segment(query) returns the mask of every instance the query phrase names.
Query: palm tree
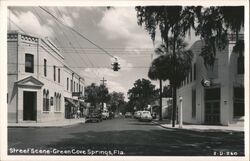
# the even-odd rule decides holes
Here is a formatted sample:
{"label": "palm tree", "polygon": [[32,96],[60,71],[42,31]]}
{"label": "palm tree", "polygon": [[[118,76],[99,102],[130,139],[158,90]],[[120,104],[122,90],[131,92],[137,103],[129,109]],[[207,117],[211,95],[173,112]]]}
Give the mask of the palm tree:
{"label": "palm tree", "polygon": [[[186,48],[187,44],[182,41],[184,40],[180,39],[177,39],[175,43],[173,37],[169,38],[169,44],[168,48],[165,44],[160,45],[155,51],[158,55],[160,55],[158,58],[154,59],[149,70],[148,75],[150,79],[156,80],[160,80],[160,88],[162,88],[161,83],[162,80],[169,80],[171,86],[173,90],[173,107],[172,120],[172,124],[173,128],[175,126],[176,110],[176,93],[177,89],[180,85],[180,84],[186,77],[189,74],[191,66],[193,55],[191,50],[186,50]],[[162,110],[160,106],[160,108],[160,113]]]}

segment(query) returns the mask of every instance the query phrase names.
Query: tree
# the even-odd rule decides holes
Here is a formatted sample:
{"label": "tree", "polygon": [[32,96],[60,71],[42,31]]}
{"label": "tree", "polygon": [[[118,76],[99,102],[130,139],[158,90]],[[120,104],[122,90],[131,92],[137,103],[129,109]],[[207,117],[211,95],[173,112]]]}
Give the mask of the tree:
{"label": "tree", "polygon": [[[176,110],[176,92],[181,83],[186,77],[189,74],[191,66],[193,55],[191,50],[187,50],[185,49],[187,45],[180,39],[177,40],[177,43],[173,43],[171,38],[170,37],[169,45],[169,49],[163,44],[158,47],[155,52],[160,56],[154,60],[153,61],[149,70],[149,77],[154,80],[157,79],[165,80],[169,80],[171,86],[173,90],[173,109],[172,120],[172,124],[173,128],[175,126]],[[173,49],[175,49],[176,50],[175,55]],[[175,47],[172,45],[176,45]]]}
{"label": "tree", "polygon": [[109,103],[111,106],[111,111],[115,112],[116,111],[118,110],[120,105],[124,103],[125,101],[124,93],[119,92],[115,92],[115,91],[111,93],[110,94],[110,98]]}
{"label": "tree", "polygon": [[196,12],[196,17],[198,21],[198,25],[195,29],[196,35],[199,35],[202,40],[204,40],[205,44],[203,48],[202,49],[201,56],[203,57],[205,66],[213,66],[215,60],[216,54],[216,50],[223,50],[228,44],[228,38],[229,34],[235,34],[235,39],[236,43],[235,46],[237,46],[236,49],[243,50],[244,48],[244,41],[240,40],[239,37],[239,33],[242,28],[244,28],[244,7],[242,6],[225,6],[221,7],[204,7],[200,10]]}
{"label": "tree", "polygon": [[[168,53],[169,48],[172,54],[170,54],[172,58],[168,60],[171,60],[172,68],[168,68],[177,73],[177,66],[174,64],[178,64],[176,51],[177,53],[180,46],[180,40],[185,36],[187,31],[190,31],[191,28],[194,27],[194,22],[193,20],[195,16],[195,12],[188,12],[194,9],[192,7],[188,7],[184,8],[181,6],[166,6],[154,7],[150,6],[144,7],[138,6],[137,8],[136,6],[138,24],[141,25],[145,24],[145,28],[150,35],[154,43],[156,32],[156,28],[159,27],[161,34],[162,41],[162,45],[159,50],[164,48],[164,52],[157,52],[160,53]],[[159,79],[160,83],[160,103],[162,96],[162,81],[165,76],[164,72],[160,72],[154,69],[154,65],[152,62],[152,67],[149,71],[148,75],[152,80]],[[172,114],[173,123],[172,125],[174,128],[175,124],[176,101],[174,98],[176,98],[176,91],[178,80],[174,81],[172,79],[172,84],[174,92],[173,98],[173,116]],[[160,104],[160,109],[162,109],[162,104]],[[169,40],[171,36],[171,42]],[[160,61],[163,58],[159,58]]]}
{"label": "tree", "polygon": [[128,97],[129,101],[128,103],[131,109],[129,110],[133,111],[134,109],[132,108],[136,107],[138,111],[139,110],[142,110],[149,104],[154,100],[155,100],[158,94],[157,92],[159,92],[155,89],[155,85],[151,84],[151,81],[150,81],[146,79],[139,79],[137,80],[136,80],[133,87],[132,88],[128,90]]}
{"label": "tree", "polygon": [[90,102],[92,106],[95,106],[93,107],[97,108],[97,105],[103,102],[107,102],[109,99],[109,95],[108,95],[109,93],[107,88],[103,85],[97,86],[97,85],[93,83],[89,86],[85,87],[85,92],[86,102]]}
{"label": "tree", "polygon": [[[201,37],[202,40],[204,40],[205,44],[201,51],[201,56],[203,57],[205,66],[209,65],[213,66],[216,55],[216,47],[220,50],[225,48],[228,42],[228,33],[232,32],[236,32],[236,41],[238,41],[238,34],[240,30],[244,27],[244,6],[220,7],[206,7],[196,6],[198,7],[190,6],[186,7],[176,6],[137,6],[135,9],[137,13],[137,19],[138,25],[142,26],[144,24],[146,30],[149,34],[154,44],[154,42],[157,28],[159,28],[162,40],[162,43],[165,47],[167,53],[169,49],[169,37],[172,37],[173,48],[172,51],[172,62],[168,62],[176,65],[176,47],[178,39],[182,39],[193,28],[196,34],[196,35]],[[242,42],[236,43],[235,51],[237,49],[242,52],[242,46],[244,49],[244,41],[240,41]],[[175,104],[177,100],[173,100],[173,104]],[[175,115],[173,109],[173,118]],[[172,70],[176,71],[176,67]],[[173,106],[174,110],[177,107]],[[173,125],[174,127],[174,120]]]}

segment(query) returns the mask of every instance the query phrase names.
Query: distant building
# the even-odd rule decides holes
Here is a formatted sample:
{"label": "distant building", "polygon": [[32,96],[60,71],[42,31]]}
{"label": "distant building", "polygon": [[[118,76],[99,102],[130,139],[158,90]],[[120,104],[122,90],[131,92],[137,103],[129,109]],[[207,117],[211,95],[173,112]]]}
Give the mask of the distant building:
{"label": "distant building", "polygon": [[[192,69],[190,72],[188,77],[182,83],[181,87],[177,91],[177,105],[180,106],[179,100],[179,96],[183,96],[183,121],[187,123],[198,124],[207,124],[211,125],[215,124],[222,125],[230,125],[237,124],[243,126],[244,120],[244,53],[243,57],[236,53],[233,52],[233,47],[235,43],[231,37],[229,44],[226,48],[222,51],[217,50],[216,59],[213,67],[205,68],[203,58],[199,55],[201,51],[202,46],[204,45],[202,41],[195,42],[191,48],[194,54],[192,65]],[[208,80],[208,83],[212,84],[210,86],[204,87],[201,83],[202,80]]]}
{"label": "distant building", "polygon": [[77,108],[79,108],[78,97],[72,97],[72,92],[84,92],[84,79],[76,73],[65,64],[64,58],[57,47],[47,38],[44,39],[29,35],[20,33],[16,31],[9,31],[7,36],[8,72],[8,123],[33,122],[45,122],[59,120],[72,117]]}

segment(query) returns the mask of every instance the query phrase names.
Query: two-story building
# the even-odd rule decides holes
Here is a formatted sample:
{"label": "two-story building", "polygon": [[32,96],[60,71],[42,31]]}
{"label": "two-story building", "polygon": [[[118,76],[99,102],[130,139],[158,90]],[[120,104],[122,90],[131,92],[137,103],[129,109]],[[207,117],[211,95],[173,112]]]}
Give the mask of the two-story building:
{"label": "two-story building", "polygon": [[[178,106],[180,106],[179,97],[181,96],[183,99],[183,107],[182,111],[183,121],[187,123],[198,124],[208,124],[229,125],[233,125],[237,124],[243,127],[244,119],[244,54],[242,55],[238,53],[233,52],[233,47],[235,44],[234,38],[236,37],[231,36],[229,40],[229,44],[223,51],[217,50],[216,58],[213,67],[205,67],[203,58],[200,55],[204,42],[200,41],[195,42],[190,49],[193,51],[194,56],[192,64],[192,69],[189,74],[185,81],[183,81],[181,87],[177,91],[177,100]],[[202,80],[207,80],[208,84],[207,86],[201,83]]]}
{"label": "two-story building", "polygon": [[[75,107],[79,108],[77,101],[79,102],[77,97],[72,97],[72,92],[83,91],[84,87],[84,79],[67,66],[63,56],[53,42],[47,38],[43,39],[38,37],[14,31],[10,31],[7,36],[8,62],[8,122],[12,123],[29,122],[44,122],[66,119],[65,111],[67,102],[70,102],[70,107]],[[71,85],[69,89],[69,82],[72,81]]]}

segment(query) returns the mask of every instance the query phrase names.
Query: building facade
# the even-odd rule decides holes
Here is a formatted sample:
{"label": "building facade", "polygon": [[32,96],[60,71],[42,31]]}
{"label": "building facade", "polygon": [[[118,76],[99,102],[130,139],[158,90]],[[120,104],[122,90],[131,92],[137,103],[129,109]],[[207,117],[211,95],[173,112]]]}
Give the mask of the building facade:
{"label": "building facade", "polygon": [[[243,126],[244,122],[244,53],[243,56],[238,53],[233,52],[233,47],[236,42],[230,39],[229,44],[223,51],[217,50],[216,58],[213,67],[205,67],[203,58],[200,55],[202,47],[205,44],[201,41],[198,41],[193,44],[191,48],[193,52],[194,56],[191,69],[188,77],[181,83],[181,87],[177,91],[177,103],[180,107],[180,102],[179,97],[183,97],[183,106],[182,110],[183,122],[187,123],[196,124],[221,125],[236,125]],[[206,86],[200,82],[206,80],[208,84]]]}
{"label": "building facade", "polygon": [[[68,67],[65,63],[64,57],[54,43],[47,38],[44,39],[29,35],[20,33],[16,31],[9,31],[7,36],[8,68],[8,92],[7,96],[8,106],[8,122],[11,123],[36,122],[45,122],[66,119],[65,110],[65,105],[68,104],[73,107],[75,106],[79,108],[77,102],[79,102],[78,97],[72,97],[72,92],[83,92],[84,86],[84,79]],[[72,80],[74,84],[71,84],[69,89],[69,81]],[[68,90],[73,89],[75,90]]]}

